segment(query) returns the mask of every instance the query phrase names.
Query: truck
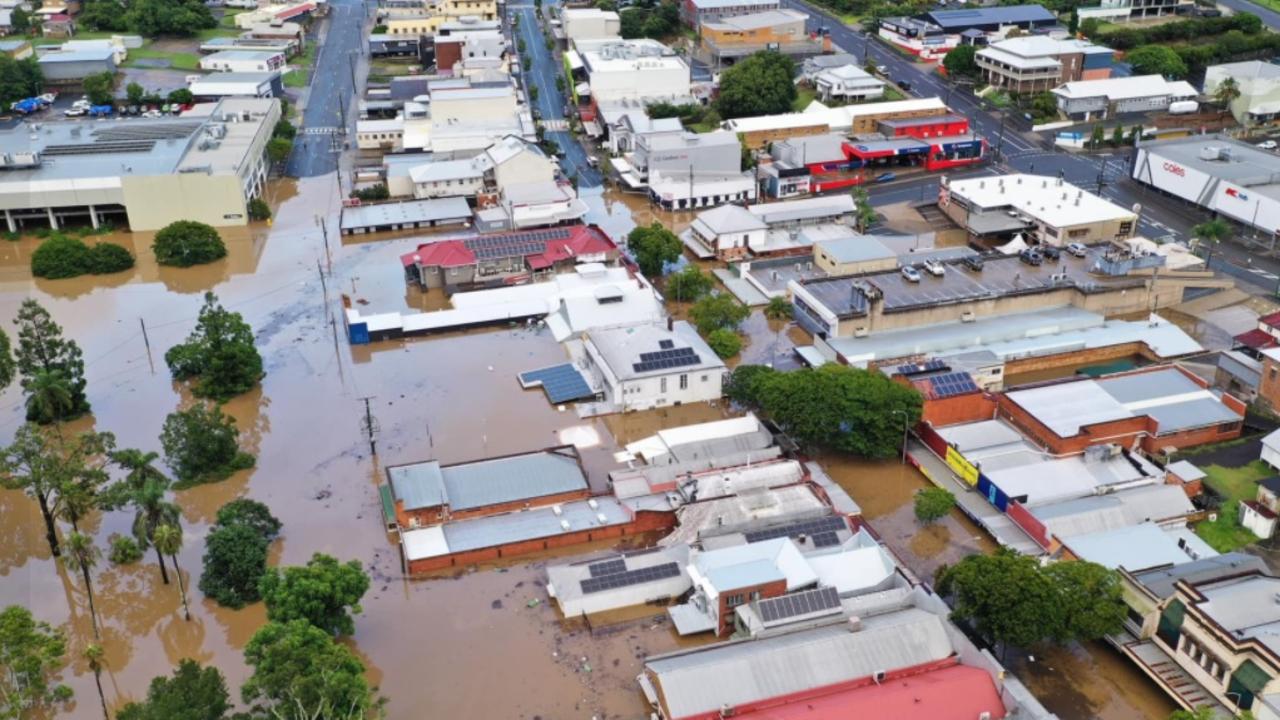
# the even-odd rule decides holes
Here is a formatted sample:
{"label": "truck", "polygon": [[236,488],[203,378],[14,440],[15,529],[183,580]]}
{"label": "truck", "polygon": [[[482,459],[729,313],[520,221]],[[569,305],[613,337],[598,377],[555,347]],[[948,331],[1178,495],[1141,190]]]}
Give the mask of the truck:
{"label": "truck", "polygon": [[18,101],[11,104],[11,110],[22,115],[26,115],[43,110],[48,107],[48,103],[39,97],[30,97]]}
{"label": "truck", "polygon": [[1192,100],[1172,102],[1167,109],[1170,114],[1188,114],[1197,112],[1199,106],[1197,102]]}
{"label": "truck", "polygon": [[94,105],[89,108],[88,113],[90,117],[106,117],[111,115],[114,111],[114,106],[110,105]]}

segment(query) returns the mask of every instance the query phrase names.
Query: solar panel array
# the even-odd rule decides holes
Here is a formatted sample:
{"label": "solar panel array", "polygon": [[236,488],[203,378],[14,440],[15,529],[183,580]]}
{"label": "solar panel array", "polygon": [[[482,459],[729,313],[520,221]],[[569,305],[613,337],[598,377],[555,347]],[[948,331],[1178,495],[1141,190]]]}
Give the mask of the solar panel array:
{"label": "solar panel array", "polygon": [[833,609],[840,606],[840,600],[836,587],[824,587],[758,601],[757,611],[764,622],[769,623],[790,618]]}
{"label": "solar panel array", "polygon": [[120,124],[96,129],[91,133],[94,137],[102,141],[137,140],[155,140],[182,139],[188,137],[201,128],[203,122],[181,122]]}
{"label": "solar panel array", "polygon": [[670,339],[664,339],[659,341],[659,345],[660,349],[674,349],[674,341]]}
{"label": "solar panel array", "polygon": [[648,372],[654,370],[696,365],[702,361],[694,349],[690,348],[674,348],[672,349],[664,349],[654,352],[640,353],[640,362],[632,364],[635,372]]}
{"label": "solar panel array", "polygon": [[679,576],[681,572],[678,563],[673,562],[665,564],[601,576],[582,580],[580,584],[583,593],[587,594],[663,579]]}
{"label": "solar panel array", "polygon": [[129,141],[115,141],[73,144],[53,144],[45,146],[40,153],[45,156],[69,156],[116,153],[150,153],[156,144],[156,140],[131,140]]}
{"label": "solar panel array", "polygon": [[593,578],[626,572],[625,560],[621,558],[595,563],[588,566],[588,571]]}
{"label": "solar panel array", "polygon": [[812,542],[815,548],[829,547],[834,546],[839,544],[839,538],[837,532],[833,531],[826,531],[817,533],[812,536]]}
{"label": "solar panel array", "polygon": [[571,228],[556,228],[529,232],[488,235],[469,238],[464,241],[465,246],[474,253],[478,260],[488,260],[509,257],[527,256],[543,252],[550,241],[568,239],[571,235]]}
{"label": "solar panel array", "polygon": [[836,516],[830,516],[822,518],[806,520],[756,531],[744,532],[745,539],[750,543],[785,537],[795,537],[803,534],[811,536],[826,532],[834,532],[848,528],[843,518]]}
{"label": "solar panel array", "polygon": [[571,362],[521,373],[519,376],[522,386],[527,387],[541,386],[552,404],[558,404],[584,398],[593,397],[595,393],[587,381]]}
{"label": "solar panel array", "polygon": [[921,363],[917,363],[901,365],[897,367],[897,373],[901,375],[908,376],[946,369],[948,366],[944,361],[937,359],[931,359]]}
{"label": "solar panel array", "polygon": [[969,374],[965,372],[956,372],[930,378],[934,397],[940,399],[979,391],[980,389]]}

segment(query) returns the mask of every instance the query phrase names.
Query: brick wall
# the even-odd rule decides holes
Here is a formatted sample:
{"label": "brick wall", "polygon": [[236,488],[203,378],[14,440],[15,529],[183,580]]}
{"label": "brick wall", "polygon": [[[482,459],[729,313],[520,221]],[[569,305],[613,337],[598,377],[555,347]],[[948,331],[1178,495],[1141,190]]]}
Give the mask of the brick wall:
{"label": "brick wall", "polygon": [[1264,355],[1263,360],[1263,368],[1258,389],[1258,397],[1273,409],[1280,408],[1280,363]]}
{"label": "brick wall", "polygon": [[992,419],[996,416],[997,402],[995,397],[986,393],[972,393],[935,400],[926,400],[923,406],[922,420],[937,428],[956,424],[983,421]]}
{"label": "brick wall", "polygon": [[437,38],[435,43],[436,61],[436,67],[444,69],[452,69],[455,64],[461,61],[462,55],[463,42],[446,42],[441,38]]}
{"label": "brick wall", "polygon": [[1005,376],[1069,367],[1076,368],[1091,365],[1101,364],[1118,359],[1139,356],[1152,361],[1161,359],[1154,356],[1143,342],[1132,342],[1071,352],[1009,360],[1005,367]]}
{"label": "brick wall", "polygon": [[[720,590],[719,602],[717,636],[726,637],[734,631],[734,610],[738,605],[747,604],[753,600],[752,593],[759,593],[759,599],[766,599],[780,596],[786,593],[786,580],[779,580],[768,583],[737,588]],[[741,596],[742,600],[734,605],[729,604],[729,599],[735,596]]]}

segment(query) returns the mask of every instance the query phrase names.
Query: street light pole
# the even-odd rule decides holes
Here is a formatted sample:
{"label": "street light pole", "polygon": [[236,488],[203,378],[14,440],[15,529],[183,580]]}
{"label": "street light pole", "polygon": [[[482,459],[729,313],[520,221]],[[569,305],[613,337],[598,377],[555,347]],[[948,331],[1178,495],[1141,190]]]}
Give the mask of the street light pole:
{"label": "street light pole", "polygon": [[901,453],[901,464],[906,465],[908,434],[909,429],[908,418],[908,413],[904,410],[893,410],[890,415],[897,415],[901,414],[903,418],[903,433]]}

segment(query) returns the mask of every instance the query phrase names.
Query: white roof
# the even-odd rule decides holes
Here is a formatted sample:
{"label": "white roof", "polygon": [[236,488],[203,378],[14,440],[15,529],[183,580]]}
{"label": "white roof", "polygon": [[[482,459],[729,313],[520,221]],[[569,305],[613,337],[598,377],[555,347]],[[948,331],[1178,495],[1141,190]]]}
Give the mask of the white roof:
{"label": "white roof", "polygon": [[1064,545],[1080,558],[1100,564],[1110,569],[1123,568],[1132,572],[1165,565],[1179,565],[1197,559],[1216,556],[1217,552],[1185,528],[1177,530],[1164,530],[1152,522],[1101,532],[1062,538]]}
{"label": "white roof", "polygon": [[1263,446],[1269,449],[1280,451],[1280,429],[1277,429],[1262,438],[1261,443]]}
{"label": "white roof", "polygon": [[853,119],[865,116],[912,112],[934,109],[946,110],[945,102],[936,97],[842,106],[830,108],[816,101],[810,104],[803,112],[733,119],[723,122],[722,128],[736,132],[753,132],[812,126],[818,124],[827,124],[833,131],[852,127]]}
{"label": "white roof", "polygon": [[[713,370],[722,370],[726,367],[687,321],[675,321],[672,330],[668,330],[665,323],[659,322],[596,329],[587,340],[599,353],[603,361],[618,380],[628,380],[643,377],[653,377]],[[663,341],[671,341],[665,349],[690,349],[697,355],[697,362],[693,364],[662,368],[652,367],[637,371],[636,366],[642,362],[640,355],[664,350]],[[607,314],[614,304],[602,306]]]}
{"label": "white roof", "polygon": [[971,205],[986,210],[1013,208],[1054,228],[1060,228],[1116,220],[1137,220],[1137,215],[1132,211],[1057,178],[1022,174],[1012,174],[994,178],[977,178],[947,181],[947,186],[953,196],[962,197]]}
{"label": "white roof", "polygon": [[471,160],[453,160],[449,161],[437,161],[428,163],[411,168],[409,172],[410,177],[415,184],[481,177],[484,172]]}
{"label": "white roof", "polygon": [[1122,100],[1162,96],[1181,97],[1195,97],[1200,93],[1186,81],[1169,81],[1158,75],[1146,75],[1144,76],[1117,77],[1095,80],[1084,80],[1065,83],[1052,91],[1056,95],[1065,99],[1081,99],[1099,97],[1105,97],[1111,102]]}
{"label": "white roof", "polygon": [[735,204],[727,204],[702,212],[695,218],[694,223],[707,230],[710,234],[715,235],[726,233],[741,233],[767,229],[767,224],[746,208]]}
{"label": "white roof", "polygon": [[859,529],[858,534],[848,540],[837,551],[810,555],[805,558],[817,576],[821,586],[834,587],[842,595],[859,593],[879,586],[892,578],[896,572],[896,565],[892,556],[871,537],[865,529]]}
{"label": "white roof", "polygon": [[746,31],[775,26],[786,23],[804,22],[809,16],[805,13],[790,9],[776,9],[728,17],[724,17],[714,21],[707,21],[702,23],[702,27],[719,30],[736,31]]}
{"label": "white roof", "polygon": [[695,553],[689,568],[690,578],[712,598],[718,597],[721,592],[761,585],[772,581],[785,580],[787,592],[813,585],[819,578],[792,540],[786,537]]}

